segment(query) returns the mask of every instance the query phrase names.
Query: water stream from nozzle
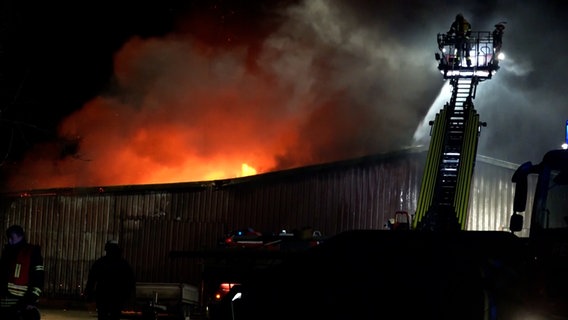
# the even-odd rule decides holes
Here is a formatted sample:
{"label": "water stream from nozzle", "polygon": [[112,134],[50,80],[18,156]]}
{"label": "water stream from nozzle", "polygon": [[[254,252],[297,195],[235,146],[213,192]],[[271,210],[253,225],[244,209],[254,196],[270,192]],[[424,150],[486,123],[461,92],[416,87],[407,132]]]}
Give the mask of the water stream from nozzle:
{"label": "water stream from nozzle", "polygon": [[443,108],[444,104],[450,101],[452,92],[452,87],[449,80],[444,82],[444,83],[437,97],[432,104],[423,120],[419,124],[413,136],[413,145],[417,146],[422,145],[428,145],[430,136],[430,126],[429,122],[434,120],[437,113]]}

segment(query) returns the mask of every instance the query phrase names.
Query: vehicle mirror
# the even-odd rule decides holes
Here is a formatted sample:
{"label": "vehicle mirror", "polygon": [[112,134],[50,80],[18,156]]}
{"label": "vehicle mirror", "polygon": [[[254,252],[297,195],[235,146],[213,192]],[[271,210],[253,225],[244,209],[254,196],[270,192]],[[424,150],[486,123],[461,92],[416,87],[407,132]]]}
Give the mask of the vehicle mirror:
{"label": "vehicle mirror", "polygon": [[512,232],[517,232],[522,230],[524,221],[523,216],[515,212],[511,217],[510,219],[509,228]]}
{"label": "vehicle mirror", "polygon": [[528,185],[526,177],[522,180],[516,183],[514,197],[513,210],[516,212],[524,212],[526,209],[527,193]]}
{"label": "vehicle mirror", "polygon": [[527,196],[528,188],[528,175],[532,166],[531,162],[527,162],[519,167],[515,172],[512,177],[512,182],[515,183],[515,190],[513,208],[513,212],[524,212],[526,209]]}

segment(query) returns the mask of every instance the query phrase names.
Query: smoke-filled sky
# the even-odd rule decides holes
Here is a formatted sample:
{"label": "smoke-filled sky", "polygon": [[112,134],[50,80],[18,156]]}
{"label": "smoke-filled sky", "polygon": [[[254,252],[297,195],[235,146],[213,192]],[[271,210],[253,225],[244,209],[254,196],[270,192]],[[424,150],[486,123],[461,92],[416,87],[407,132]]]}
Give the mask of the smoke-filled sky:
{"label": "smoke-filled sky", "polygon": [[437,97],[445,85],[434,58],[437,33],[447,31],[457,12],[462,12],[476,31],[491,31],[496,22],[506,21],[503,52],[508,56],[493,79],[480,83],[474,104],[486,126],[482,129],[477,153],[510,162],[539,161],[546,150],[559,147],[565,138],[565,122],[568,117],[564,74],[568,68],[563,49],[568,26],[563,17],[566,7],[563,1],[410,1],[336,0],[276,1],[247,0],[205,1],[81,1],[62,4],[9,1],[4,3],[2,48],[4,64],[2,106],[3,160],[4,190],[159,183],[221,179],[359,157],[428,143],[427,123],[447,100]]}

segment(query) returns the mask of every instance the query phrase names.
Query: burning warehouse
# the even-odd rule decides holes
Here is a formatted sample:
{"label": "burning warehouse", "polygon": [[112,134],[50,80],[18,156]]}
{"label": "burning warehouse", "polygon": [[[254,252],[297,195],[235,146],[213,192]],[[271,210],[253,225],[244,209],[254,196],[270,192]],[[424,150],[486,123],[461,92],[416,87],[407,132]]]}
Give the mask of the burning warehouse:
{"label": "burning warehouse", "polygon": [[[229,232],[247,227],[263,232],[274,232],[311,226],[325,235],[334,235],[347,230],[364,229],[384,229],[387,222],[398,211],[414,212],[420,185],[426,153],[424,149],[409,149],[396,152],[233,179],[181,183],[74,188],[40,189],[19,193],[6,193],[2,195],[1,221],[4,227],[17,223],[23,225],[28,232],[29,241],[42,245],[45,260],[46,280],[45,296],[50,297],[80,297],[90,265],[102,252],[107,239],[116,239],[123,245],[125,256],[133,265],[139,282],[181,282],[200,284],[201,265],[198,257],[174,257],[171,252],[190,252],[217,247],[220,239]],[[474,173],[467,225],[468,230],[502,230],[507,226],[512,204],[513,185],[510,179],[515,168],[513,164],[478,155]]]}

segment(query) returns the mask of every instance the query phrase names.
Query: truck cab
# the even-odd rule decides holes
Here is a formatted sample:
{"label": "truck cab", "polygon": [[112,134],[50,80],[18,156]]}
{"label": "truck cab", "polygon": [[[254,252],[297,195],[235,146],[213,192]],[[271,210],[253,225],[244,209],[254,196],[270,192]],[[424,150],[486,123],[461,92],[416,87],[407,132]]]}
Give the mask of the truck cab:
{"label": "truck cab", "polygon": [[[547,152],[540,163],[536,164],[529,162],[522,164],[513,175],[512,180],[515,184],[514,211],[510,221],[510,229],[514,232],[520,232],[528,229],[528,237],[525,237],[527,251],[525,275],[526,289],[526,305],[536,313],[550,317],[568,318],[568,259],[568,150],[559,149]],[[532,199],[532,211],[526,212],[526,208],[530,205]]]}

